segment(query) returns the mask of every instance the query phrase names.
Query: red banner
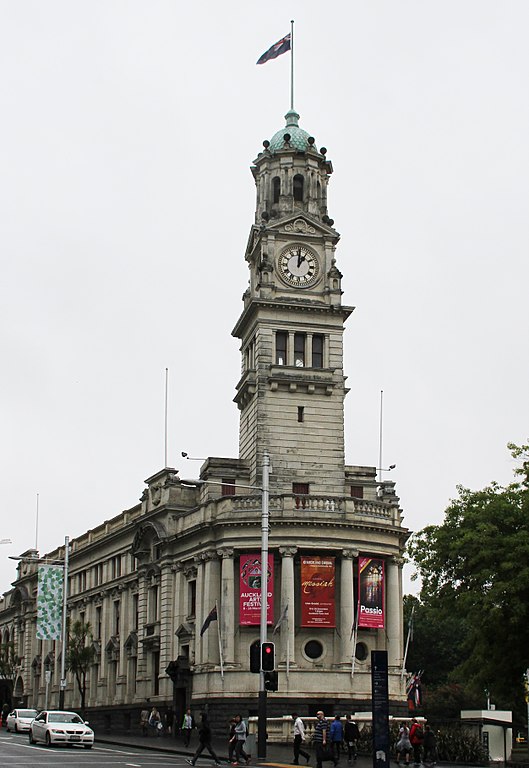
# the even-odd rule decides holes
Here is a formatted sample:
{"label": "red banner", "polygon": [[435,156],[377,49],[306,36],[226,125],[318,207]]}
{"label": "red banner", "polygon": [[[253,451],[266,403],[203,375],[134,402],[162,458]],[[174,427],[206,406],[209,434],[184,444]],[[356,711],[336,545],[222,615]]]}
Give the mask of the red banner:
{"label": "red banner", "polygon": [[359,612],[358,627],[384,628],[384,603],[385,579],[384,560],[367,557],[359,557],[359,575],[358,579],[359,599]]}
{"label": "red banner", "polygon": [[[239,606],[240,618],[240,626],[260,625],[261,597],[261,554],[251,554],[240,556],[240,602]],[[268,557],[267,624],[273,624],[273,555],[269,554]]]}
{"label": "red banner", "polygon": [[323,627],[335,627],[335,557],[323,558],[314,555],[314,557],[301,557],[301,627],[308,627],[318,626]]}

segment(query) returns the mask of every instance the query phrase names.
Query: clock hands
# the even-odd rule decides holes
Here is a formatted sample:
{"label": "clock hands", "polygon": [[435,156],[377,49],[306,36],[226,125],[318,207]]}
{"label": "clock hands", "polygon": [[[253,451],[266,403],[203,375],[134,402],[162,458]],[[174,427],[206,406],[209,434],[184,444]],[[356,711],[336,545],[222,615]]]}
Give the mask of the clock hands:
{"label": "clock hands", "polygon": [[297,257],[298,255],[297,262],[297,268],[299,269],[301,265],[302,262],[305,261],[305,255],[302,255],[302,247],[298,248]]}

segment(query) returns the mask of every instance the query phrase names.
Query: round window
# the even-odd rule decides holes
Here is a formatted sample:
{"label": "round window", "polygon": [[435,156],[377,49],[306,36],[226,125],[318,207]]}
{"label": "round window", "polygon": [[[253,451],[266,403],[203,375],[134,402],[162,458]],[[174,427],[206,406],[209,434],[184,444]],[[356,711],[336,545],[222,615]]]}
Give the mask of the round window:
{"label": "round window", "polygon": [[368,656],[368,648],[366,644],[362,642],[356,644],[355,656],[357,660],[361,661],[365,661]]}
{"label": "round window", "polygon": [[304,651],[307,657],[314,660],[319,659],[323,654],[323,647],[320,641],[315,640],[311,640],[306,643],[304,647]]}

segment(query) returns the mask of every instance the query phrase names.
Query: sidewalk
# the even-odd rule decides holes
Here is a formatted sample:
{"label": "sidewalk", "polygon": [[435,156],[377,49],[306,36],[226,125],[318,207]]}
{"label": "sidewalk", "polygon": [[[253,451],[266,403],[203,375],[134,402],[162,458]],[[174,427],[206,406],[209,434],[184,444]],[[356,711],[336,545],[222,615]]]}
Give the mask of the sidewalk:
{"label": "sidewalk", "polygon": [[[122,746],[159,751],[164,753],[177,754],[185,758],[192,757],[199,741],[196,736],[192,740],[189,748],[185,747],[180,737],[165,736],[161,737],[153,736],[143,737],[139,735],[119,734],[101,734],[96,732],[96,744],[109,743]],[[267,743],[267,757],[265,761],[257,760],[256,753],[255,739],[250,737],[245,746],[246,752],[251,755],[251,765],[291,766],[293,759],[293,745]],[[228,764],[227,753],[227,739],[213,738],[212,745],[222,763]],[[359,756],[354,764],[355,768],[369,768],[372,764],[372,758],[367,756]],[[197,761],[197,765],[204,765],[213,764],[213,760],[205,750]],[[315,754],[313,748],[303,745],[312,754],[308,765],[315,768]],[[345,754],[340,761],[339,768],[347,768],[347,759]],[[302,758],[299,766],[304,766],[306,762]]]}

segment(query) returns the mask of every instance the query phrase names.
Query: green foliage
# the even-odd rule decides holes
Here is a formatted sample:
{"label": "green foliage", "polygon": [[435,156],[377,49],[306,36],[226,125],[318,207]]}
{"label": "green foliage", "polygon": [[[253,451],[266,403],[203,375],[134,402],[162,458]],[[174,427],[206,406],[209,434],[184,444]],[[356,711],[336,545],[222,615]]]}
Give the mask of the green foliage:
{"label": "green foliage", "polygon": [[76,620],[72,625],[68,627],[68,635],[66,665],[68,669],[74,673],[80,694],[81,698],[81,709],[85,708],[86,688],[86,678],[89,667],[94,661],[96,652],[91,642],[92,638],[91,627],[89,623],[85,623],[80,620]]}
{"label": "green foliage", "polygon": [[479,492],[458,487],[458,498],[450,502],[443,524],[428,526],[413,536],[409,544],[409,552],[421,579],[420,606],[415,610],[423,630],[418,630],[419,643],[406,666],[410,669],[431,669],[433,683],[459,682],[477,695],[488,689],[498,707],[514,709],[523,704],[523,673],[528,664],[529,632],[529,482],[529,446],[510,446],[511,454],[524,462],[515,472],[523,479],[506,487],[494,483]]}
{"label": "green foliage", "polygon": [[[437,745],[437,755],[438,761],[456,763],[469,763],[474,765],[488,763],[488,755],[478,736],[463,726],[455,724],[438,729],[432,728],[436,735]],[[358,751],[362,754],[371,754],[373,746],[372,741],[372,725],[366,725],[360,729],[360,737],[358,741]],[[399,737],[400,722],[390,724],[390,741],[392,753],[395,754],[395,746]]]}

